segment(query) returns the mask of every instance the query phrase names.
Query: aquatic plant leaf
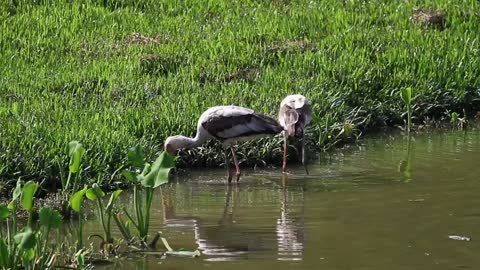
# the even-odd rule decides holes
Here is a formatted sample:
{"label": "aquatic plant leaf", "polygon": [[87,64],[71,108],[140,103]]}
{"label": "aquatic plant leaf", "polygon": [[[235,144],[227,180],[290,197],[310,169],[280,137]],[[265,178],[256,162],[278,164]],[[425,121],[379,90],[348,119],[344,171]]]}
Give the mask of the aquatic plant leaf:
{"label": "aquatic plant leaf", "polygon": [[160,156],[161,160],[161,162],[160,166],[163,168],[174,168],[175,166],[175,157],[171,155],[166,152],[162,152]]}
{"label": "aquatic plant leaf", "polygon": [[33,204],[34,196],[38,188],[38,183],[31,181],[29,181],[24,185],[22,189],[21,204],[23,208],[27,210],[31,210],[33,208]]}
{"label": "aquatic plant leaf", "polygon": [[85,186],[83,189],[78,191],[71,196],[69,203],[71,208],[76,212],[80,212],[81,208],[81,203],[82,205],[83,198],[87,190],[87,189]]}
{"label": "aquatic plant leaf", "polygon": [[151,168],[152,165],[149,163],[145,163],[145,165],[142,171],[143,172],[140,174],[144,176],[150,172]]}
{"label": "aquatic plant leaf", "polygon": [[25,249],[23,250],[34,248],[36,244],[36,236],[33,232],[30,227],[26,227],[26,228],[23,232],[17,233],[14,237],[15,243],[19,245],[17,246],[21,249]]}
{"label": "aquatic plant leaf", "polygon": [[412,88],[410,87],[408,87],[401,90],[401,97],[404,102],[406,105],[410,105],[412,100]]}
{"label": "aquatic plant leaf", "polygon": [[160,168],[161,160],[159,156],[151,166],[149,171],[141,180],[141,184],[145,187],[151,187],[153,188],[155,181],[156,176]]}
{"label": "aquatic plant leaf", "polygon": [[138,174],[135,172],[128,170],[124,170],[123,169],[122,174],[127,180],[131,182],[136,183],[138,179],[137,178]]}
{"label": "aquatic plant leaf", "polygon": [[172,168],[160,168],[155,179],[155,182],[153,188],[155,188],[161,185],[168,183],[169,177],[169,173]]}
{"label": "aquatic plant leaf", "polygon": [[174,168],[175,166],[175,161],[174,157],[165,152],[162,152],[159,158],[160,158],[160,167],[156,176],[154,185],[153,187],[155,188],[166,183],[168,183],[170,170]]}
{"label": "aquatic plant leaf", "polygon": [[9,209],[7,205],[0,205],[0,219],[5,219],[9,217],[11,213],[11,210]]}
{"label": "aquatic plant leaf", "polygon": [[127,154],[128,161],[129,161],[131,165],[138,167],[143,167],[144,163],[144,153],[143,148],[139,145],[138,145],[129,149],[128,153]]}
{"label": "aquatic plant leaf", "polygon": [[155,188],[159,186],[168,182],[168,175],[170,170],[175,167],[175,163],[174,158],[167,153],[166,152],[162,152],[152,165],[149,173],[145,177],[142,182],[142,186]]}
{"label": "aquatic plant leaf", "polygon": [[4,239],[0,239],[0,267],[3,269],[9,269],[8,261],[10,256],[9,250],[6,244]]}
{"label": "aquatic plant leaf", "polygon": [[60,227],[63,223],[63,218],[60,213],[56,210],[47,207],[43,207],[39,212],[39,216],[40,224],[47,227],[53,228],[55,229]]}
{"label": "aquatic plant leaf", "polygon": [[92,185],[92,188],[87,189],[86,193],[86,197],[90,200],[94,200],[98,198],[102,198],[106,195],[105,194],[101,188],[96,183]]}
{"label": "aquatic plant leaf", "polygon": [[175,168],[175,158],[166,152],[162,152],[159,157],[160,161],[160,167],[158,171],[157,175],[155,178],[155,183],[152,188],[155,188],[164,184],[168,183],[168,173],[169,175],[171,169]]}
{"label": "aquatic plant leaf", "polygon": [[30,261],[34,259],[35,257],[35,252],[34,248],[30,248],[26,250],[25,250],[23,255],[23,259],[26,261]]}
{"label": "aquatic plant leaf", "polygon": [[9,209],[13,209],[15,201],[20,197],[22,192],[22,188],[21,181],[19,180],[17,180],[17,183],[12,195],[12,199],[8,206]]}
{"label": "aquatic plant leaf", "polygon": [[77,141],[72,141],[68,144],[69,150],[69,154],[70,158],[69,169],[71,173],[77,173],[79,170],[81,163],[82,158],[85,152],[85,149],[82,145],[82,144]]}
{"label": "aquatic plant leaf", "polygon": [[118,197],[123,191],[124,190],[115,190],[111,195],[109,201],[107,205],[106,210],[107,213],[111,211],[113,208],[113,206]]}

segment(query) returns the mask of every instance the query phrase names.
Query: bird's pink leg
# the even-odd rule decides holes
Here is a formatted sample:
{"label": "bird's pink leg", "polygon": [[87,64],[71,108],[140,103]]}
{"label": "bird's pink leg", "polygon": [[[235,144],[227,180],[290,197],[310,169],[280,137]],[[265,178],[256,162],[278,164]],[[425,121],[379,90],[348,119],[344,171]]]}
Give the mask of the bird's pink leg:
{"label": "bird's pink leg", "polygon": [[284,173],[286,172],[287,160],[288,143],[288,138],[285,130],[284,133],[284,150],[283,161],[282,172]]}
{"label": "bird's pink leg", "polygon": [[232,146],[231,149],[232,155],[235,165],[236,169],[236,173],[237,181],[237,183],[240,179],[241,174],[239,165],[236,154]]}

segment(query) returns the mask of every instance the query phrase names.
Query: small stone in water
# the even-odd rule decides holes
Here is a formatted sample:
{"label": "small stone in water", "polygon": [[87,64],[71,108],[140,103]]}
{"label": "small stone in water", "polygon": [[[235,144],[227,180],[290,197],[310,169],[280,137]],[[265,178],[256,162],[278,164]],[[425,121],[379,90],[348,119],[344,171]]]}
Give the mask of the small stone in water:
{"label": "small stone in water", "polygon": [[461,236],[454,235],[450,235],[449,238],[453,240],[468,241],[472,240],[469,237]]}

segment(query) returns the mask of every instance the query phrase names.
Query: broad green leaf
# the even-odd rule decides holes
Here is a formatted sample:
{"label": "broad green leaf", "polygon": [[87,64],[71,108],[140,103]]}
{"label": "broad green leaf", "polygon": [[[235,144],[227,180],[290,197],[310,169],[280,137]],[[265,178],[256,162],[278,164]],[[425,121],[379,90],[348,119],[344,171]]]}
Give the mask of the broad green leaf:
{"label": "broad green leaf", "polygon": [[23,232],[17,233],[14,237],[15,243],[19,245],[18,246],[19,248],[24,250],[34,248],[36,244],[36,237],[30,227],[26,227],[26,228]]}
{"label": "broad green leaf", "polygon": [[404,102],[406,105],[410,105],[412,100],[412,88],[410,87],[408,87],[401,90],[401,97]]}
{"label": "broad green leaf", "polygon": [[145,176],[145,175],[149,173],[151,169],[151,164],[149,163],[145,163],[144,169],[142,171],[141,175]]}
{"label": "broad green leaf", "polygon": [[81,190],[80,190],[73,194],[71,198],[70,197],[70,202],[69,202],[72,209],[76,212],[80,212],[81,208],[81,203],[82,205],[83,198],[87,190],[87,187],[85,187]]}
{"label": "broad green leaf", "polygon": [[138,177],[137,178],[136,183],[143,183],[143,182],[145,178],[145,176],[140,174],[136,176]]}
{"label": "broad green leaf", "polygon": [[11,213],[11,210],[9,209],[7,205],[0,205],[0,219],[5,219],[9,217]]}
{"label": "broad green leaf", "polygon": [[[153,189],[155,179],[155,175],[153,171],[152,170],[149,174],[144,177],[143,178],[141,181],[142,186],[147,187],[152,187]],[[158,170],[157,171],[158,173]]]}
{"label": "broad green leaf", "polygon": [[31,210],[33,208],[33,204],[34,196],[38,188],[38,183],[32,181],[28,181],[23,187],[22,191],[21,202],[22,207],[27,210]]}
{"label": "broad green leaf", "polygon": [[138,167],[142,167],[144,164],[144,152],[142,147],[138,145],[137,146],[130,148],[127,154],[128,160],[132,165]]}
{"label": "broad green leaf", "polygon": [[153,187],[155,183],[155,179],[159,169],[160,169],[161,160],[161,156],[159,156],[151,166],[149,172],[145,175],[141,181],[141,184],[145,187]]}
{"label": "broad green leaf", "polygon": [[10,255],[9,250],[6,244],[4,239],[0,239],[0,268],[4,269],[8,269],[10,268],[8,264],[9,263]]}
{"label": "broad green leaf", "polygon": [[113,206],[118,197],[122,192],[122,190],[116,190],[111,194],[110,199],[108,203],[106,208],[106,212],[110,212],[113,208]]}
{"label": "broad green leaf", "polygon": [[91,200],[94,200],[98,198],[102,198],[106,195],[105,194],[101,188],[100,188],[96,183],[92,185],[92,188],[87,189],[86,193],[86,197]]}
{"label": "broad green leaf", "polygon": [[175,166],[174,158],[165,152],[162,153],[156,160],[152,165],[149,173],[145,177],[142,182],[142,186],[149,187],[155,188],[167,182],[168,182],[168,174],[170,170]]}
{"label": "broad green leaf", "polygon": [[160,168],[156,176],[155,181],[153,188],[155,188],[161,185],[168,183],[169,177],[169,173],[172,168]]}
{"label": "broad green leaf", "polygon": [[77,141],[71,141],[68,146],[69,148],[69,154],[70,158],[69,169],[71,173],[77,173],[79,170],[81,163],[82,158],[85,152],[85,150],[81,143]]}
{"label": "broad green leaf", "polygon": [[47,227],[54,228],[54,229],[58,228],[62,225],[63,221],[63,219],[60,213],[56,210],[49,208],[45,207],[40,210],[39,215],[40,224]]}
{"label": "broad green leaf", "polygon": [[125,176],[126,179],[131,182],[137,182],[137,175],[139,175],[135,172],[128,170],[124,170],[123,172],[122,170],[122,175]]}
{"label": "broad green leaf", "polygon": [[160,166],[163,168],[174,168],[175,166],[175,158],[176,157],[172,156],[166,152],[162,152],[160,156],[161,160],[161,162]]}
{"label": "broad green leaf", "polygon": [[21,196],[22,190],[21,180],[17,180],[17,183],[12,195],[12,199],[8,206],[9,209],[13,209],[13,206],[16,200]]}
{"label": "broad green leaf", "polygon": [[25,249],[23,256],[24,260],[26,261],[30,261],[34,259],[35,257],[35,252],[34,248],[30,248],[26,250]]}
{"label": "broad green leaf", "polygon": [[166,152],[162,152],[162,153],[159,158],[160,158],[160,167],[155,178],[155,180],[153,188],[155,188],[166,183],[168,183],[170,170],[175,167],[175,161],[173,157],[167,153]]}

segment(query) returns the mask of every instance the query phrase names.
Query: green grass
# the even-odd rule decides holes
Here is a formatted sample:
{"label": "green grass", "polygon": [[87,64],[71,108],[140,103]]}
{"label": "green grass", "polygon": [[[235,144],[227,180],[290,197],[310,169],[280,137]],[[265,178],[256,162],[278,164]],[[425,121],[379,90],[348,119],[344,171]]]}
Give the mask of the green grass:
{"label": "green grass", "polygon": [[[246,106],[274,116],[283,97],[288,94],[303,93],[313,102],[314,115],[310,132],[310,145],[320,147],[331,144],[345,123],[353,123],[356,129],[368,131],[380,126],[402,124],[403,105],[398,91],[411,86],[417,95],[413,109],[414,121],[419,122],[428,117],[440,120],[452,111],[474,113],[480,109],[480,2],[474,0],[405,1],[357,1],[353,0],[297,1],[235,1],[79,0],[4,0],[0,5],[0,179],[11,179],[20,176],[58,179],[57,158],[67,167],[66,143],[77,139],[87,148],[84,174],[91,178],[107,177],[124,163],[128,147],[141,143],[147,151],[149,159],[162,149],[163,139],[172,134],[194,135],[198,115],[210,106],[228,104]],[[254,163],[263,160],[279,164],[281,145],[278,140],[263,140],[240,148],[239,157]],[[445,12],[447,24],[444,30],[413,24],[409,19],[416,6],[437,8]],[[218,145],[191,151],[183,156],[180,165],[212,165],[222,162],[222,156],[217,154]],[[129,37],[133,32],[157,39],[147,44],[133,43]]]}

